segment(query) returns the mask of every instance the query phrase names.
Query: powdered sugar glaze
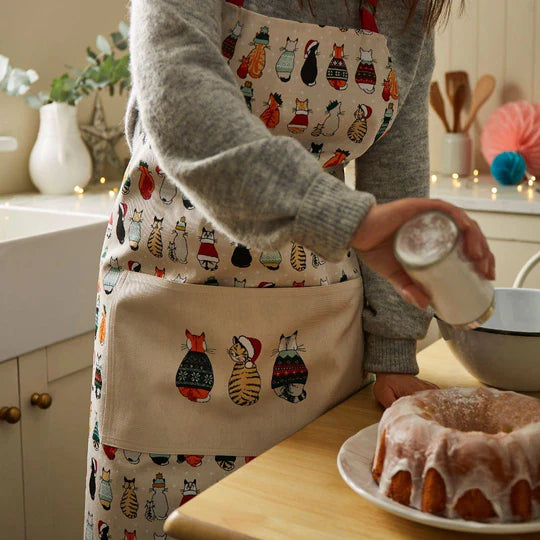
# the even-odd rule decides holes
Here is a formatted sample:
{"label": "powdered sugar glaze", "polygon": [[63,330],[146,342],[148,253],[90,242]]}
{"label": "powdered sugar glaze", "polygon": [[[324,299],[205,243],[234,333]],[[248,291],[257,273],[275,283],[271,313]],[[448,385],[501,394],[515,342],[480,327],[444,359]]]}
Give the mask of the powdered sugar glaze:
{"label": "powdered sugar glaze", "polygon": [[491,503],[497,515],[492,521],[513,521],[510,494],[513,486],[520,480],[525,480],[536,494],[532,499],[532,519],[540,518],[540,400],[515,393],[480,387],[476,388],[454,388],[424,391],[400,399],[384,413],[378,428],[378,438],[375,458],[379,452],[384,432],[386,449],[383,469],[378,489],[386,495],[393,477],[398,471],[408,471],[411,475],[412,487],[410,505],[420,509],[422,505],[422,491],[427,470],[434,468],[443,478],[446,489],[446,508],[442,515],[452,518],[459,517],[454,508],[460,497],[469,490],[479,489]]}

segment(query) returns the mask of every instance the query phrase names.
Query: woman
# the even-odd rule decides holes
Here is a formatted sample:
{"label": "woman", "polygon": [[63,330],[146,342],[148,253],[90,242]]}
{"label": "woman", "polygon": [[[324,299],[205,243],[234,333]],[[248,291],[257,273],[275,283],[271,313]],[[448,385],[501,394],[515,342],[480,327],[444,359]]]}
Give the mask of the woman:
{"label": "woman", "polygon": [[[87,536],[152,538],[161,536],[162,522],[172,509],[291,434],[369,382],[371,373],[376,373],[375,396],[385,407],[398,397],[433,385],[416,378],[415,342],[425,334],[430,317],[426,293],[408,278],[392,254],[392,237],[403,222],[422,210],[441,209],[457,220],[479,272],[493,279],[493,259],[478,226],[456,207],[423,198],[428,192],[427,90],[433,63],[433,42],[422,21],[433,21],[445,1],[420,2],[412,11],[397,1],[312,1],[310,6],[296,1],[228,0],[133,0],[131,21],[132,89],[126,117],[126,135],[132,154],[104,241],[96,312],[95,377],[92,400],[87,488]],[[343,164],[356,158],[356,192],[343,183]]]}

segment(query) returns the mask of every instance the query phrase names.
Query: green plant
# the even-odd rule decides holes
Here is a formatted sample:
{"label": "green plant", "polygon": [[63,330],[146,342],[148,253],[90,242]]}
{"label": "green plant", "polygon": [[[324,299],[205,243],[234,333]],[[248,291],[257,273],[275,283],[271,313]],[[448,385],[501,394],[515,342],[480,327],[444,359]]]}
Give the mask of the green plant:
{"label": "green plant", "polygon": [[[118,87],[118,91],[121,95],[123,90],[131,86],[131,80],[129,68],[129,52],[119,58],[115,56],[115,50],[124,51],[128,49],[129,27],[125,22],[119,22],[118,31],[110,33],[112,44],[102,35],[98,35],[96,41],[97,53],[88,46],[86,50],[88,65],[82,70],[67,65],[68,71],[59,77],[54,78],[49,92],[41,92],[36,95],[29,94],[24,97],[31,107],[38,109],[45,104],[53,102],[62,102],[75,106],[81,99],[97,90],[108,88],[110,95],[114,95],[115,87]],[[29,84],[25,82],[26,90],[28,90]],[[1,56],[0,58],[0,75],[1,71]],[[22,74],[17,77],[23,79]]]}

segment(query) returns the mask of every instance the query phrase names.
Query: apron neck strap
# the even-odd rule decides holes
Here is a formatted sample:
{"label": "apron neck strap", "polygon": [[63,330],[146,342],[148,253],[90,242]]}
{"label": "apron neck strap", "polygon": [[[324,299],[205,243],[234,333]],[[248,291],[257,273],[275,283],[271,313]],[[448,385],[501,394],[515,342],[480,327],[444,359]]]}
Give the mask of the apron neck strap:
{"label": "apron neck strap", "polygon": [[[378,28],[375,19],[375,15],[376,7],[378,0],[362,0],[361,3],[359,12],[360,24],[362,29],[378,33]],[[243,7],[245,0],[226,0],[226,1],[239,7]]]}

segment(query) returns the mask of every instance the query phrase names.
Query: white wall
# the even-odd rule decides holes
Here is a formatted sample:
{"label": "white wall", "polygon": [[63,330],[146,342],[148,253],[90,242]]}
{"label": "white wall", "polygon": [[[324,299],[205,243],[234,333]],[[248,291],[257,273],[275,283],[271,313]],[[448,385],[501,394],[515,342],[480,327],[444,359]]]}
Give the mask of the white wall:
{"label": "white wall", "polygon": [[[482,126],[492,111],[505,102],[523,99],[540,103],[540,0],[467,0],[466,12],[459,18],[455,9],[446,30],[438,33],[436,39],[436,65],[433,79],[438,80],[444,95],[444,72],[452,70],[467,70],[472,87],[479,77],[488,72],[496,78],[497,84],[493,95],[480,111],[478,119],[470,130],[474,145],[473,166],[483,172],[488,172],[489,168],[482,156],[479,147],[479,137]],[[440,138],[444,130],[438,117],[431,110],[430,115],[430,137],[432,170],[436,171],[439,165],[440,147]],[[447,118],[451,113],[449,104],[446,103]]]}

